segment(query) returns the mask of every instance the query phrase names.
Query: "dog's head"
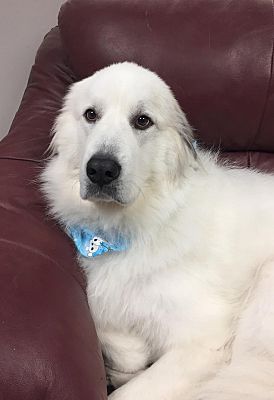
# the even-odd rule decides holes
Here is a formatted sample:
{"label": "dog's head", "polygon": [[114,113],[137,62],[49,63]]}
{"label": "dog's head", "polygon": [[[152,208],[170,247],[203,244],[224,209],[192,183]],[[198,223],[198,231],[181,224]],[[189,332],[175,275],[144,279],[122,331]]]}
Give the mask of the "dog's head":
{"label": "dog's head", "polygon": [[153,187],[155,191],[162,186],[176,182],[184,173],[184,167],[195,158],[195,152],[192,147],[192,134],[190,126],[168,86],[154,73],[135,64],[126,62],[112,65],[97,72],[92,76],[73,85],[65,99],[64,106],[55,124],[55,134],[52,145],[63,170],[67,170],[67,179],[78,179],[80,195],[83,200],[102,203],[113,202],[126,206],[131,204]]}

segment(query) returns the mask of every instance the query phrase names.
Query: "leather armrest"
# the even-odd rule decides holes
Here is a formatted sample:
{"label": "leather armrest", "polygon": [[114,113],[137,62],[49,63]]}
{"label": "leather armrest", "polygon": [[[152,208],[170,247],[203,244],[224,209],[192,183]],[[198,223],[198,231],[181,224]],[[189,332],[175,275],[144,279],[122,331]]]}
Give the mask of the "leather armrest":
{"label": "leather armrest", "polygon": [[77,264],[75,250],[69,238],[65,235],[54,221],[47,217],[46,208],[37,181],[43,162],[44,152],[49,143],[51,126],[61,104],[62,98],[69,84],[73,82],[73,74],[66,65],[58,28],[56,28],[46,38],[38,53],[21,106],[13,123],[10,133],[0,144],[0,298],[0,399],[16,400],[35,399],[97,400],[106,398],[106,387],[103,363],[85,293],[85,280],[82,272]]}

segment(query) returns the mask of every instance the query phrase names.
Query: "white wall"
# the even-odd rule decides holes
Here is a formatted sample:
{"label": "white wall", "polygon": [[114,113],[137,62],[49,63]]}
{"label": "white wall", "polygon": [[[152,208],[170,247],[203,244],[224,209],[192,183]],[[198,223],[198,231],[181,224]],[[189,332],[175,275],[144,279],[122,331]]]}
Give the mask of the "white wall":
{"label": "white wall", "polygon": [[57,24],[57,17],[59,9],[64,0],[0,0],[0,139],[7,133],[13,118],[17,110],[26,85],[31,66],[34,60],[35,54],[44,36],[51,28]]}

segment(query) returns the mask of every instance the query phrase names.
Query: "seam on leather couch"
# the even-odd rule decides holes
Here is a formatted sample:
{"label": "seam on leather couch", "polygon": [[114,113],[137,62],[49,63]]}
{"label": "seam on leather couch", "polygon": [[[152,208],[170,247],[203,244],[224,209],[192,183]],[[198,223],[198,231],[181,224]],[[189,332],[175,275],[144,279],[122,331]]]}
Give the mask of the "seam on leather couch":
{"label": "seam on leather couch", "polygon": [[37,163],[41,163],[43,161],[38,159],[24,158],[19,157],[5,156],[0,156],[0,160],[7,160],[24,161]]}

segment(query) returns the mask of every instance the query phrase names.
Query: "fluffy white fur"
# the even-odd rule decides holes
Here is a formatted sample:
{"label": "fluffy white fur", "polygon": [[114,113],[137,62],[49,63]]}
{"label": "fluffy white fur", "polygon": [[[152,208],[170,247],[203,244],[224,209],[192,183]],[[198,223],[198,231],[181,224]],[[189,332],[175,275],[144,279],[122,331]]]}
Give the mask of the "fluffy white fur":
{"label": "fluffy white fur", "polygon": [[[216,157],[198,149],[196,155],[191,145],[192,133],[184,114],[166,84],[155,74],[131,62],[111,66],[72,86],[65,100],[63,109],[56,123],[52,157],[43,174],[43,189],[47,196],[52,214],[65,226],[76,223],[93,229],[100,228],[112,235],[122,234],[131,241],[129,251],[79,261],[86,271],[88,282],[88,298],[106,360],[106,364],[110,380],[118,389],[108,397],[112,400],[271,400],[274,396],[274,177],[261,173],[217,164]],[[86,173],[86,162],[97,152],[114,154],[122,166],[122,173],[116,184],[116,195],[102,200],[89,195],[89,183]],[[131,119],[138,114],[148,114],[155,124],[145,131],[135,130]],[[85,110],[91,107],[98,111],[99,117],[95,123],[88,124],[83,117]]]}

